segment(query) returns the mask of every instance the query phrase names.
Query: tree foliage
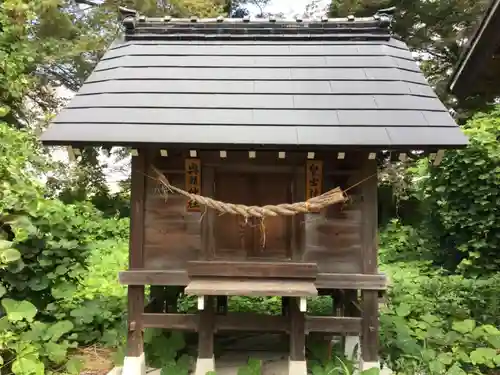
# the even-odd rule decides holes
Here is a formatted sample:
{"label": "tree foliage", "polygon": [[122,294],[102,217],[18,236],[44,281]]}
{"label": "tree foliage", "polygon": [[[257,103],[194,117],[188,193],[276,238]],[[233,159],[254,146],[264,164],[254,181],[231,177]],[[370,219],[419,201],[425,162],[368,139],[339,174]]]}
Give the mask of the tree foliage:
{"label": "tree foliage", "polygon": [[458,61],[465,38],[469,37],[490,0],[443,0],[437,1],[415,0],[333,0],[330,7],[330,16],[337,17],[343,17],[352,14],[363,16],[371,16],[379,10],[395,6],[397,10],[392,28],[395,35],[405,41],[411,50],[417,53],[421,68],[442,99],[451,104],[450,99],[446,90],[449,74]]}

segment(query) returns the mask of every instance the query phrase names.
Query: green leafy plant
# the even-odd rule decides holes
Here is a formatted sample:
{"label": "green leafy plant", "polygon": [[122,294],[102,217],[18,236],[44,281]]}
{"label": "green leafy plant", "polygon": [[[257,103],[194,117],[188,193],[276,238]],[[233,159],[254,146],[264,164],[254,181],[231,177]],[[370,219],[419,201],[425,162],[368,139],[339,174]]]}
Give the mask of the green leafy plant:
{"label": "green leafy plant", "polygon": [[[107,284],[103,281],[109,280],[109,268],[101,274],[92,290],[92,276],[96,275],[95,269],[89,271],[89,266],[99,264],[92,257],[94,249],[89,245],[113,237],[115,246],[118,240],[127,238],[128,220],[105,219],[102,214],[88,203],[70,205],[46,197],[44,187],[40,182],[40,177],[49,164],[33,136],[26,132],[12,129],[0,123],[0,135],[2,142],[0,149],[0,273],[0,354],[2,371],[10,371],[16,375],[47,374],[55,369],[66,368],[66,372],[78,373],[79,361],[74,359],[67,362],[72,350],[80,343],[88,343],[103,338],[106,331],[108,341],[119,341],[118,327],[124,307],[124,289],[116,284],[116,274],[111,276],[115,281]],[[120,267],[124,267],[126,260],[126,252],[121,251]],[[114,328],[116,333],[114,340],[110,334]],[[118,290],[114,296],[111,290]],[[113,248],[109,242],[106,247]]]}
{"label": "green leafy plant", "polygon": [[[381,338],[383,359],[388,362],[390,368],[403,374],[418,373],[429,375],[445,374],[487,374],[489,370],[497,367],[500,360],[500,332],[494,325],[486,323],[493,320],[487,315],[483,314],[473,306],[469,306],[468,297],[474,293],[472,287],[476,281],[464,279],[460,276],[448,276],[435,272],[419,272],[417,267],[412,269],[398,264],[398,271],[392,275],[393,286],[389,291],[387,307],[383,308],[381,316]],[[494,287],[498,292],[500,283]],[[491,315],[499,314],[498,312],[491,311]],[[474,298],[481,298],[481,293]]]}
{"label": "green leafy plant", "polygon": [[500,216],[498,210],[500,198],[500,107],[497,106],[491,113],[478,113],[464,126],[464,132],[469,136],[470,144],[466,149],[447,152],[440,166],[430,169],[429,177],[424,190],[426,198],[424,203],[429,214],[427,227],[432,230],[439,243],[435,255],[436,261],[453,271],[457,270],[467,274],[482,275],[486,272],[494,273],[500,271],[500,262],[497,250],[500,246],[500,236],[498,230],[500,226]]}
{"label": "green leafy plant", "polygon": [[237,375],[260,375],[262,372],[262,361],[255,359],[249,358],[251,359],[248,359],[247,365],[239,369],[238,370]]}
{"label": "green leafy plant", "polygon": [[160,368],[162,375],[178,374],[181,375],[188,375],[192,365],[193,359],[183,350],[187,347],[183,333],[177,331],[167,332],[166,330],[149,328],[145,330],[144,337],[146,360],[149,366],[156,368]]}

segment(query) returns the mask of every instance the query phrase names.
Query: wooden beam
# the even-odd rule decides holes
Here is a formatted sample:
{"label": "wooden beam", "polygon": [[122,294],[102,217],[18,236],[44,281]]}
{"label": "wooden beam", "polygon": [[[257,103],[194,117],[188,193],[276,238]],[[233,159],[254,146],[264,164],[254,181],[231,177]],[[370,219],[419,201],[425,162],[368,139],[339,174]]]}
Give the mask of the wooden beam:
{"label": "wooden beam", "polygon": [[386,290],[387,286],[387,277],[383,274],[367,275],[369,274],[344,274],[322,273],[319,272],[315,283],[316,288],[327,289],[339,289],[362,290]]}
{"label": "wooden beam", "polygon": [[150,270],[132,270],[128,271],[119,272],[119,282],[123,285],[147,285],[184,286],[189,283],[189,279],[185,271],[172,271]]}
{"label": "wooden beam", "polygon": [[[386,276],[382,274],[369,275],[363,274],[346,274],[318,273],[315,282],[316,289],[333,289],[386,290],[388,282]],[[166,271],[156,270],[132,270],[130,271],[123,271],[119,273],[119,280],[121,285],[148,285],[185,286],[189,284],[189,278],[187,272],[171,270]]]}
{"label": "wooden beam", "polygon": [[266,278],[309,279],[315,280],[318,270],[317,263],[285,262],[269,262],[247,261],[240,262],[234,261],[215,261],[190,261],[187,265],[187,270],[189,277],[216,277],[221,278],[225,277],[257,278]]}
{"label": "wooden beam", "polygon": [[306,332],[322,332],[344,334],[359,334],[361,331],[361,318],[355,317],[344,317],[322,316],[306,316]]}
{"label": "wooden beam", "polygon": [[142,313],[143,323],[144,328],[163,328],[171,330],[197,331],[198,327],[199,319],[199,314],[170,314],[164,313],[160,314],[150,313]]}

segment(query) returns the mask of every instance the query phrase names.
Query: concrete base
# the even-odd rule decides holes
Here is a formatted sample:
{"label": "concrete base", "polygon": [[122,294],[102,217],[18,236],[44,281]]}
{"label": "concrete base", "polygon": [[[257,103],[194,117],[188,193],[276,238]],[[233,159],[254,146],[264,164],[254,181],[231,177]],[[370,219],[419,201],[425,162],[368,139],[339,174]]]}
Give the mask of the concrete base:
{"label": "concrete base", "polygon": [[375,368],[380,370],[381,368],[380,363],[379,361],[373,362],[367,362],[361,361],[360,364],[360,369],[361,371],[365,371],[370,369]]}
{"label": "concrete base", "polygon": [[215,362],[214,357],[210,358],[198,358],[196,362],[196,366],[195,370],[194,375],[205,375],[210,372],[214,372],[215,370]]}
{"label": "concrete base", "polygon": [[307,375],[307,365],[306,361],[295,361],[289,360],[288,373],[290,375]]}
{"label": "concrete base", "polygon": [[344,349],[344,353],[345,357],[356,362],[359,362],[360,346],[360,340],[359,336],[346,336],[345,339]]}
{"label": "concrete base", "polygon": [[140,357],[125,357],[122,369],[121,375],[146,375],[145,357],[143,352]]}

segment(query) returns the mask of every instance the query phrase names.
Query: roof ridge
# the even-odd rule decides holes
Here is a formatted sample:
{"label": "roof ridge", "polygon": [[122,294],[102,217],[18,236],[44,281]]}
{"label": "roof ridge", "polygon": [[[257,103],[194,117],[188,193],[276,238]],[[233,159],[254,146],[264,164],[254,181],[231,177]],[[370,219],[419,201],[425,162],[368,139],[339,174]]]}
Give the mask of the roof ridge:
{"label": "roof ridge", "polygon": [[124,18],[123,23],[126,36],[131,36],[139,34],[158,35],[194,35],[211,35],[215,36],[234,35],[256,36],[273,35],[285,36],[290,35],[318,35],[353,34],[353,39],[358,34],[372,34],[378,38],[382,35],[389,37],[394,8],[381,10],[370,17],[356,17],[352,15],[342,18],[330,18],[326,17],[305,19],[298,17],[291,19],[278,19],[272,16],[268,18],[253,18],[248,16],[243,18],[226,18],[222,16],[214,18],[199,18],[194,16],[187,18],[174,18],[170,16],[160,17],[148,17],[141,15],[131,9],[121,9]]}

